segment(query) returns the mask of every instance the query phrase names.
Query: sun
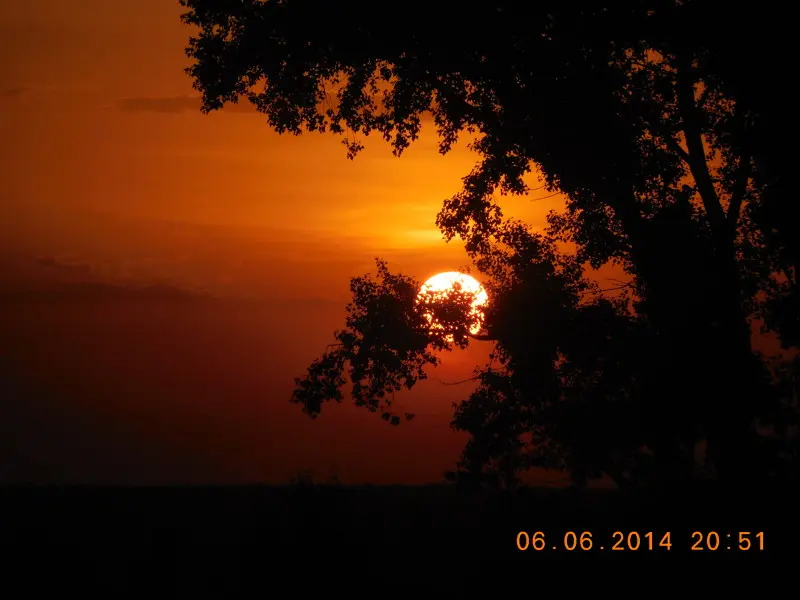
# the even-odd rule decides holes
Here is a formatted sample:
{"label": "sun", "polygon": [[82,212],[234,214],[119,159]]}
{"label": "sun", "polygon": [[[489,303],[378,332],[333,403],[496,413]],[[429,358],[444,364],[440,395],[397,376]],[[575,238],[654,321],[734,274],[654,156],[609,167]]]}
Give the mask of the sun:
{"label": "sun", "polygon": [[[419,297],[428,294],[445,294],[460,285],[460,291],[473,295],[473,299],[471,303],[471,315],[478,317],[477,322],[471,326],[470,333],[474,335],[481,331],[484,313],[484,309],[488,303],[488,294],[480,283],[470,275],[455,271],[437,273],[424,282],[420,289]],[[432,316],[426,315],[430,322]]]}

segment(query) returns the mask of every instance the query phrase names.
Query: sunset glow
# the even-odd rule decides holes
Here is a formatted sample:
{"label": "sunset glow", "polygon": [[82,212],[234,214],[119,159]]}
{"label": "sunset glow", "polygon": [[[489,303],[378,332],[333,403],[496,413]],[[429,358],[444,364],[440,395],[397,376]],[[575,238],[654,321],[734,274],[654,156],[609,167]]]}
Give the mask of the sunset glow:
{"label": "sunset glow", "polygon": [[[418,419],[388,436],[363,409],[344,403],[314,422],[288,401],[295,383],[346,316],[350,279],[371,269],[377,255],[396,272],[423,279],[471,261],[461,243],[447,243],[435,222],[443,200],[458,192],[476,160],[467,135],[442,157],[432,117],[424,122],[419,139],[398,159],[378,134],[365,137],[365,151],[351,162],[337,135],[280,136],[246,101],[206,116],[185,69],[188,29],[179,19],[185,9],[174,2],[150,0],[128,3],[88,0],[72,9],[55,0],[37,0],[0,11],[3,49],[10,60],[0,100],[6,174],[0,212],[0,292],[11,298],[31,297],[31,302],[8,301],[0,313],[2,340],[19,340],[0,361],[0,370],[20,391],[8,408],[3,440],[18,439],[19,451],[3,465],[3,481],[78,481],[96,483],[288,482],[296,469],[310,469],[323,480],[334,471],[346,483],[423,483],[440,481],[442,470],[455,465],[466,436],[451,429],[452,403],[469,395],[465,386],[418,386],[401,397]],[[447,355],[436,376],[461,381],[486,360],[488,349],[477,343],[464,351]],[[561,197],[532,202],[502,197],[504,214],[543,228],[547,213],[564,205]],[[67,434],[62,445],[37,443],[42,429],[56,427]],[[48,401],[41,405],[29,402],[30,387]],[[381,461],[363,461],[364,447]],[[538,173],[530,173],[529,184],[538,186]],[[165,286],[177,290],[171,295],[157,291]]]}
{"label": "sunset glow", "polygon": [[[455,271],[450,271],[437,274],[427,280],[420,288],[420,296],[431,293],[445,295],[458,287],[464,292],[474,295],[471,314],[478,316],[478,320],[470,329],[470,333],[477,334],[482,329],[483,311],[488,302],[488,296],[482,285],[474,278],[469,275]],[[427,315],[429,322],[431,317]]]}

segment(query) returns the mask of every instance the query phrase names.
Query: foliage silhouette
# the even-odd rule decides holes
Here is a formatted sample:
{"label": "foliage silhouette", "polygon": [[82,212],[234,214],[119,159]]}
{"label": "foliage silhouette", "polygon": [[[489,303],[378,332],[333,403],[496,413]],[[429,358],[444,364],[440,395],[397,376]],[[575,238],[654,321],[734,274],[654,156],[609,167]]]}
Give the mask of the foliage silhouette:
{"label": "foliage silhouette", "polygon": [[[535,465],[565,469],[577,485],[606,474],[621,486],[679,484],[693,479],[701,467],[726,484],[770,475],[795,477],[796,361],[778,360],[775,368],[752,346],[752,320],[759,317],[789,351],[799,344],[797,210],[786,189],[787,160],[775,147],[786,105],[748,84],[782,75],[777,33],[758,37],[758,16],[725,7],[727,27],[719,27],[720,4],[714,2],[625,0],[605,6],[592,2],[480,3],[468,11],[444,2],[438,21],[427,4],[407,3],[389,21],[349,3],[184,0],[186,23],[200,28],[186,50],[193,63],[188,70],[208,112],[245,97],[281,132],[330,132],[343,135],[351,159],[363,148],[362,137],[376,131],[400,154],[418,137],[423,121],[431,117],[445,154],[465,131],[474,135],[479,162],[464,179],[463,190],[446,200],[436,220],[446,239],[461,238],[479,270],[490,276],[491,302],[480,338],[495,342],[492,364],[476,371],[477,390],[456,408],[452,426],[471,434],[455,477],[493,485],[514,486],[521,471]],[[437,364],[435,352],[471,342],[466,323],[447,320],[453,341],[427,325],[415,300],[418,283],[378,262],[377,278],[354,278],[346,330],[336,333],[337,342],[298,381],[293,400],[315,417],[326,400],[341,401],[347,366],[355,401],[396,424],[391,395],[425,377],[425,367]],[[543,234],[503,216],[495,195],[528,193],[524,177],[535,167],[543,174],[545,191],[567,195],[565,211],[551,214]],[[586,266],[621,265],[631,280],[613,297],[586,278]],[[442,314],[468,315],[464,297],[441,303]],[[577,248],[570,256],[557,248],[565,241]],[[705,458],[697,459],[702,442],[708,447]],[[746,41],[735,32],[747,25]],[[347,33],[332,24],[347,23]]]}

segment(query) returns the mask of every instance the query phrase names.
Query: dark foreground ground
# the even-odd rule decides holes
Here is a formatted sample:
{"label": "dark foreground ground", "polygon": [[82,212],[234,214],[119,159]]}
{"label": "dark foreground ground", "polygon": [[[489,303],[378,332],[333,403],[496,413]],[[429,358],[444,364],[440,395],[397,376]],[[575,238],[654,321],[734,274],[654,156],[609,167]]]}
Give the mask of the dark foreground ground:
{"label": "dark foreground ground", "polygon": [[[28,587],[56,582],[61,590],[99,585],[109,591],[140,587],[152,590],[204,590],[213,586],[236,587],[248,580],[267,588],[288,574],[299,574],[295,584],[301,587],[331,577],[353,577],[361,581],[373,578],[398,583],[430,580],[465,586],[494,567],[509,564],[517,574],[543,575],[557,563],[664,566],[687,562],[710,566],[722,563],[739,568],[797,563],[800,556],[800,527],[798,494],[792,490],[723,491],[706,489],[680,493],[634,494],[609,491],[530,490],[511,494],[466,494],[449,487],[307,487],[158,488],[24,487],[0,488],[0,541],[2,581],[20,577]],[[527,532],[531,545],[538,530],[544,533],[544,549],[519,551],[517,540],[525,547]],[[671,547],[660,544],[668,531]],[[757,535],[763,531],[763,551]]]}

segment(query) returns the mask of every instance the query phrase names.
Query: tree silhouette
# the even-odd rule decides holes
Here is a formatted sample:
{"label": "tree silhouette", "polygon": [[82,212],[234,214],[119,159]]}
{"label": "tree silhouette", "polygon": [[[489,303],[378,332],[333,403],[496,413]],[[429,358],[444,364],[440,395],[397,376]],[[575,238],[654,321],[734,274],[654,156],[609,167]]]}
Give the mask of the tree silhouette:
{"label": "tree silhouette", "polygon": [[[495,341],[492,364],[476,371],[477,390],[456,408],[452,426],[471,433],[456,478],[513,486],[520,472],[535,465],[565,469],[577,484],[607,474],[620,485],[685,483],[697,472],[697,444],[707,442],[706,461],[720,481],[732,483],[766,473],[793,473],[783,460],[796,410],[793,363],[783,361],[774,369],[752,347],[752,318],[758,317],[791,349],[798,344],[796,219],[785,194],[785,159],[775,154],[777,104],[754,92],[747,79],[775,64],[774,46],[753,35],[746,45],[734,32],[752,16],[725,8],[727,28],[720,28],[717,2],[624,0],[605,6],[594,2],[482,3],[469,8],[444,2],[437,20],[426,3],[402,3],[388,20],[347,2],[184,0],[186,23],[200,28],[186,50],[193,63],[187,70],[201,94],[205,113],[244,98],[253,103],[277,132],[331,132],[342,135],[351,159],[363,148],[362,137],[376,131],[400,154],[417,138],[424,119],[431,117],[445,154],[465,131],[473,134],[479,160],[459,192],[445,201],[436,221],[447,239],[461,238],[477,267],[491,278],[491,302],[480,338]],[[417,300],[418,281],[393,273],[379,260],[377,278],[354,278],[346,328],[298,382],[293,398],[315,417],[326,400],[340,401],[347,371],[355,400],[396,425],[401,419],[390,410],[393,392],[413,386],[437,360],[434,351],[469,344],[468,301],[462,297],[434,301],[445,327],[431,329]],[[528,193],[524,177],[535,167],[543,174],[545,190],[567,195],[566,210],[550,215],[545,233],[504,217],[495,195]],[[618,263],[631,277],[614,298],[585,278],[585,267]],[[764,425],[774,425],[778,443],[758,432]],[[575,245],[574,256],[556,250],[563,241]]]}

